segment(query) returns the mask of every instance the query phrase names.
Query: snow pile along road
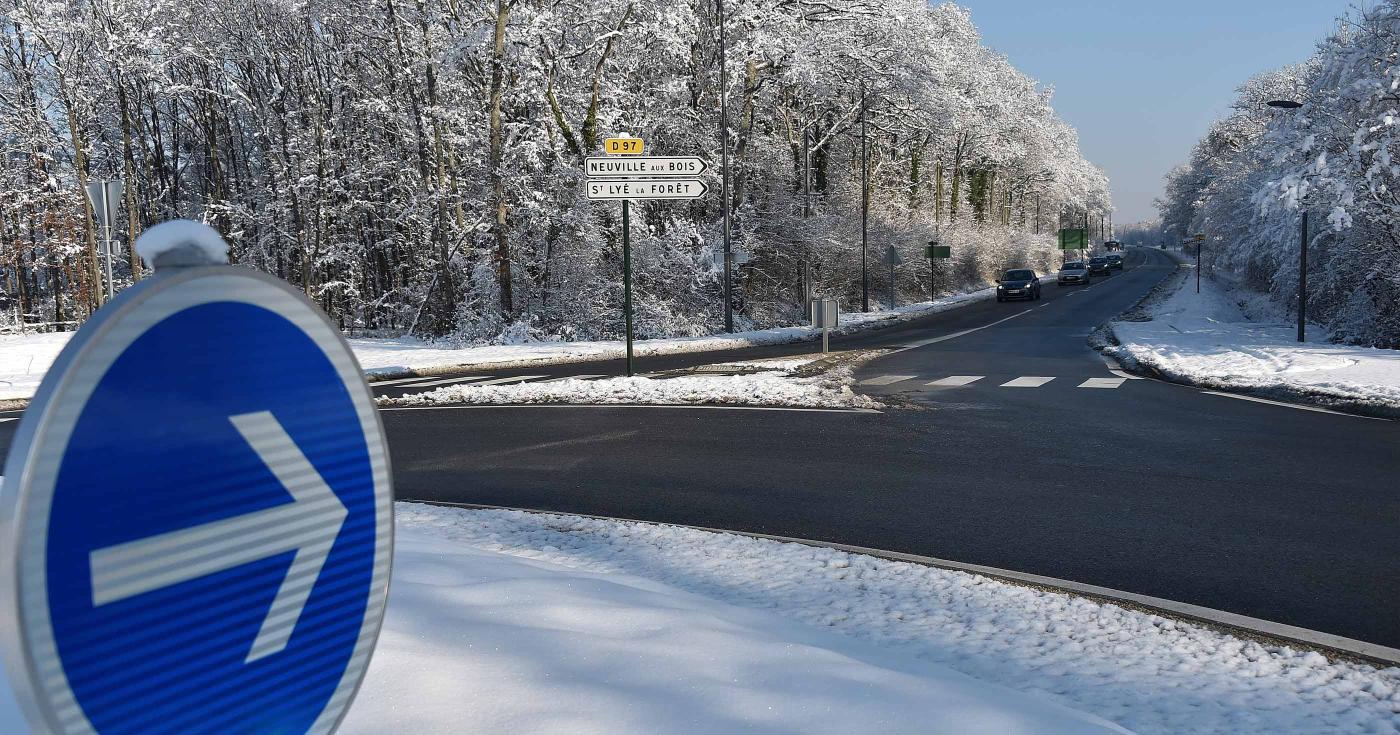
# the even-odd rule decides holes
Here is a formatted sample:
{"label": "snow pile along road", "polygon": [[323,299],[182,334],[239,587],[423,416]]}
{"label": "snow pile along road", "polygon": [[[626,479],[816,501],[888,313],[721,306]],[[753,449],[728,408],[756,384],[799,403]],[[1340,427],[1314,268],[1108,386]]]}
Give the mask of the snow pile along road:
{"label": "snow pile along road", "polygon": [[[1239,306],[1239,299],[1250,297],[1205,279],[1197,295],[1192,278],[1182,279],[1177,290],[1164,300],[1144,307],[1152,320],[1113,322],[1111,327],[1118,344],[1105,350],[1130,368],[1147,368],[1173,381],[1286,399],[1299,399],[1381,415],[1400,416],[1400,351],[1338,345],[1320,341],[1296,342],[1296,325],[1279,320],[1250,321]],[[1311,334],[1324,337],[1319,329]]]}
{"label": "snow pile along road", "polygon": [[[774,612],[730,604],[641,576],[580,566],[572,554],[547,545],[531,551],[515,545],[528,539],[508,534],[505,544],[460,536],[453,520],[474,518],[471,514],[399,506],[407,512],[398,527],[391,594],[383,630],[366,679],[340,731],[348,735],[495,733],[623,734],[630,733],[944,733],[1000,735],[1122,733],[1122,728],[1047,700],[970,678],[945,666],[787,619]],[[539,553],[559,561],[528,558]]]}
{"label": "snow pile along road", "polygon": [[881,404],[850,389],[850,371],[843,369],[819,376],[802,378],[793,377],[786,371],[770,371],[744,375],[689,375],[668,378],[622,377],[588,380],[570,379],[508,385],[485,385],[457,384],[397,398],[381,397],[377,403],[382,407],[402,407],[465,404],[486,405],[551,404],[684,405],[723,405],[863,409],[879,408]]}
{"label": "snow pile along road", "polygon": [[[1064,709],[1032,710],[1033,703],[1078,709],[1142,733],[1400,733],[1400,669],[1330,661],[1319,654],[1254,642],[1159,616],[974,575],[794,544],[666,526],[506,511],[472,511],[399,503],[395,574],[386,630],[346,732],[449,732],[448,721],[462,731],[637,732],[1018,732],[1095,731],[1090,721],[1063,720]],[[964,688],[950,669],[983,682],[986,689]],[[1056,719],[1032,723],[1049,711]]]}
{"label": "snow pile along road", "polygon": [[[549,364],[561,364],[622,358],[626,353],[623,341],[533,342],[520,344],[459,346],[407,338],[351,338],[347,340],[367,376],[386,377],[415,373],[426,374],[447,369],[502,368]],[[0,335],[0,400],[22,400],[33,396],[42,378],[72,334],[67,333]],[[820,331],[804,325],[709,336],[642,340],[635,342],[634,352],[637,357],[719,351],[762,345],[795,343],[819,339]],[[881,328],[993,298],[996,289],[982,289],[888,310],[840,315],[842,326],[834,333],[843,334]]]}

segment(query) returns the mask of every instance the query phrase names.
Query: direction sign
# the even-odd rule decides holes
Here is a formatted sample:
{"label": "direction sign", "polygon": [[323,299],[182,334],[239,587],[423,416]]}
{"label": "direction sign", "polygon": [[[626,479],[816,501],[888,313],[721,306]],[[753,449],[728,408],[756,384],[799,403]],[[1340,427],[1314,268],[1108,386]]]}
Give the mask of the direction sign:
{"label": "direction sign", "polygon": [[645,144],[643,140],[639,138],[606,138],[604,149],[606,153],[614,155],[639,155],[643,153],[645,149]]}
{"label": "direction sign", "polygon": [[940,246],[931,241],[925,248],[925,256],[930,259],[941,258],[951,258],[951,246]]}
{"label": "direction sign", "polygon": [[250,270],[216,266],[161,269],[96,313],[61,353],[21,422],[6,465],[0,500],[0,599],[0,642],[12,682],[37,732],[331,732],[355,695],[378,634],[387,591],[392,543],[392,495],[385,440],[371,396],[349,347],[318,310],[290,286]]}
{"label": "direction sign", "polygon": [[1064,250],[1082,250],[1087,248],[1088,241],[1087,230],[1083,229],[1061,229],[1059,235],[1059,249]]}
{"label": "direction sign", "polygon": [[701,197],[707,192],[707,187],[701,180],[685,179],[625,179],[621,180],[591,180],[587,182],[587,198],[591,200],[666,199],[693,199]]}
{"label": "direction sign", "polygon": [[707,169],[707,164],[702,158],[690,156],[680,157],[637,156],[632,157],[601,156],[603,157],[588,157],[585,162],[586,177],[593,178],[665,177],[670,176],[696,177]]}

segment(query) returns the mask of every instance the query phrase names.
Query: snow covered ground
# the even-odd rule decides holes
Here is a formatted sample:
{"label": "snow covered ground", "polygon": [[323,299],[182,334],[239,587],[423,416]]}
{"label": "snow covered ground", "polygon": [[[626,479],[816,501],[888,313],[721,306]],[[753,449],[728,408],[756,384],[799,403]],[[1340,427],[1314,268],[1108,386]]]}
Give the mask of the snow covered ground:
{"label": "snow covered ground", "polygon": [[503,511],[447,509],[400,502],[393,585],[384,634],[344,733],[548,732],[1037,733],[1110,731],[1095,716],[1142,733],[1400,733],[1400,670],[1331,662],[1317,654],[1260,644],[1125,608],[955,572],[801,545],[657,525]]}
{"label": "snow covered ground", "polygon": [[[1111,327],[1120,345],[1105,350],[1129,366],[1146,366],[1170,379],[1207,387],[1249,392],[1283,398],[1301,398],[1340,406],[1400,415],[1400,351],[1327,344],[1320,330],[1311,330],[1308,343],[1296,343],[1296,325],[1270,312],[1258,298],[1203,278],[1200,295],[1195,292],[1194,278],[1180,279],[1180,287],[1166,299],[1145,306],[1152,321],[1115,321]],[[1240,306],[1245,304],[1256,319],[1251,320]]]}
{"label": "snow covered ground", "polygon": [[568,379],[507,385],[455,384],[398,398],[378,398],[378,405],[402,407],[457,404],[496,405],[530,404],[734,405],[827,408],[878,408],[882,404],[851,391],[852,377],[849,369],[840,369],[814,377],[794,377],[790,371],[806,363],[800,359],[772,363],[750,362],[743,365],[773,367],[769,371],[739,375],[688,375],[664,378],[620,377],[591,380]]}
{"label": "snow covered ground", "polygon": [[[502,368],[548,363],[552,364],[618,358],[626,354],[623,341],[545,342],[508,345],[454,345],[431,343],[412,338],[353,338],[348,341],[366,373],[371,376],[387,376],[459,367]],[[29,398],[35,393],[41,379],[72,333],[52,333],[48,334],[0,335],[0,400]],[[793,343],[819,338],[820,332],[809,327],[789,327],[700,337],[645,340],[635,342],[634,353],[638,356],[690,353],[734,349],[757,345]],[[842,314],[839,334],[878,328],[995,297],[995,289],[983,289],[884,311]]]}

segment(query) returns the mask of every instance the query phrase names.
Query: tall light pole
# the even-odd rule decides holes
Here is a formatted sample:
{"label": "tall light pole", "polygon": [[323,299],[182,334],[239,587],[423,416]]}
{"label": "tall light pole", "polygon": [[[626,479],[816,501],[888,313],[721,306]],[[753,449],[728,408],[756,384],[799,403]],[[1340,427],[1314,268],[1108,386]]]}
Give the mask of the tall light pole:
{"label": "tall light pole", "polygon": [[722,167],[723,251],[724,285],[723,289],[725,330],[728,334],[734,332],[732,289],[732,275],[733,257],[731,245],[731,236],[729,146],[727,107],[727,57],[725,23],[723,0],[716,0],[719,31],[721,122]]}
{"label": "tall light pole", "polygon": [[868,211],[869,199],[868,176],[869,169],[868,160],[866,88],[862,81],[861,90],[861,192],[861,230],[862,234],[861,257],[862,279],[862,312],[869,312],[869,294],[868,251]]}
{"label": "tall light pole", "polygon": [[[1299,263],[1298,295],[1297,339],[1300,343],[1305,341],[1307,303],[1307,264],[1308,234],[1308,212],[1304,203],[1300,202],[1301,209]],[[1281,109],[1295,110],[1303,106],[1301,102],[1290,100],[1275,100],[1267,102],[1268,106]]]}

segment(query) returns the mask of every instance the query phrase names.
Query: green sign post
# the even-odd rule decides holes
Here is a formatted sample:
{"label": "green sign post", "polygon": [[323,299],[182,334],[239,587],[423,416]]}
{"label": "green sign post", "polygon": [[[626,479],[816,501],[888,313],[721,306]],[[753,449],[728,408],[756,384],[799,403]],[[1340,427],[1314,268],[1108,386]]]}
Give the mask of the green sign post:
{"label": "green sign post", "polygon": [[1088,248],[1088,240],[1087,229],[1061,229],[1059,233],[1059,249],[1064,250],[1084,250]]}

